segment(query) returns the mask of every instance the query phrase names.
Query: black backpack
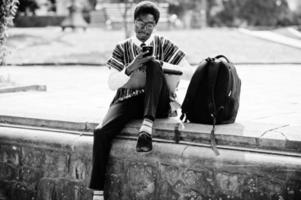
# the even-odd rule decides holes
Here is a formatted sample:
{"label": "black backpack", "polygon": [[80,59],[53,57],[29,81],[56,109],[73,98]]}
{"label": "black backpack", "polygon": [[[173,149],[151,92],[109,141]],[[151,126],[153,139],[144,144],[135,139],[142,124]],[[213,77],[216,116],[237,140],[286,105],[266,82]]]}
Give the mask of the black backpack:
{"label": "black backpack", "polygon": [[[213,128],[211,134],[211,143],[216,155],[218,152],[216,148],[214,132],[216,124],[224,124],[233,123],[236,118],[239,106],[240,93],[241,87],[241,81],[233,64],[223,55],[219,55],[214,58],[208,58],[198,66],[192,77],[182,104],[182,111],[181,120],[187,122],[207,124],[212,124]],[[220,58],[226,59],[224,61],[220,59]]]}

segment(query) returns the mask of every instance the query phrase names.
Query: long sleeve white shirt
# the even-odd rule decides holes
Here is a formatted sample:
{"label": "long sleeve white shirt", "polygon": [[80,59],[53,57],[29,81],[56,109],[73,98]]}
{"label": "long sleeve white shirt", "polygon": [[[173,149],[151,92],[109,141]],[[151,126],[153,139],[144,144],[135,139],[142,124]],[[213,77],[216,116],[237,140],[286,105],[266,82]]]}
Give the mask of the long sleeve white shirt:
{"label": "long sleeve white shirt", "polygon": [[[116,70],[118,69],[112,68],[108,79],[108,85],[111,90],[116,90],[121,87],[125,85],[129,80],[132,77],[127,75],[125,73],[126,68],[125,68],[121,71]],[[185,56],[178,65],[174,65],[169,63],[164,62],[162,67],[168,69],[178,70],[183,72],[183,73],[182,77],[187,78],[187,77],[191,77],[191,75],[194,69],[191,66],[185,58]],[[145,78],[143,77],[141,76],[141,78]]]}

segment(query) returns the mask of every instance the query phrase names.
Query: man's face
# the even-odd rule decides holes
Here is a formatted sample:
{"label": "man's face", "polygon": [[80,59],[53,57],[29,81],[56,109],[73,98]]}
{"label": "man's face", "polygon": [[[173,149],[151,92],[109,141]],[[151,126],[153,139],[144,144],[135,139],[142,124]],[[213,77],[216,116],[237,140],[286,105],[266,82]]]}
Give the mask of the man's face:
{"label": "man's face", "polygon": [[137,17],[134,23],[135,23],[135,30],[136,36],[139,40],[143,42],[147,40],[151,35],[156,25],[156,23],[153,15],[151,14],[144,14],[146,15],[141,15]]}

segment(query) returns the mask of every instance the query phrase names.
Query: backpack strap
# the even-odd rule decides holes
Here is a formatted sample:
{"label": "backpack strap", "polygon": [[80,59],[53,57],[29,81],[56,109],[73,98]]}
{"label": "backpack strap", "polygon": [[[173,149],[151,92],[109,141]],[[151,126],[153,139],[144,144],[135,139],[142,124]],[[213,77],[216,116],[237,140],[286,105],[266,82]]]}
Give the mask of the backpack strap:
{"label": "backpack strap", "polygon": [[213,59],[218,59],[222,58],[226,60],[228,64],[229,62],[230,64],[230,61],[226,56],[222,55],[218,55]]}
{"label": "backpack strap", "polygon": [[212,63],[212,65],[208,65],[208,83],[209,99],[210,97],[209,104],[209,109],[210,115],[212,118],[213,126],[212,130],[210,134],[210,138],[211,146],[214,152],[217,156],[220,154],[216,146],[215,129],[216,121],[219,110],[216,107],[215,102],[214,91],[216,83],[216,80],[218,75],[219,65],[214,62],[214,59],[206,59],[207,61]]}

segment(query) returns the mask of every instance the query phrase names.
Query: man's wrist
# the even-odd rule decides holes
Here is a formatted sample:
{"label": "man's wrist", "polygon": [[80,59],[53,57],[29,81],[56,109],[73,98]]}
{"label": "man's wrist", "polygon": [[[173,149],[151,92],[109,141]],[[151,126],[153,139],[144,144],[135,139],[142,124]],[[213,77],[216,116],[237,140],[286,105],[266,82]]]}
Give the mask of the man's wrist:
{"label": "man's wrist", "polygon": [[131,72],[129,69],[129,67],[126,67],[125,72],[126,75],[130,76]]}
{"label": "man's wrist", "polygon": [[164,62],[161,60],[159,60],[161,67],[163,67]]}

